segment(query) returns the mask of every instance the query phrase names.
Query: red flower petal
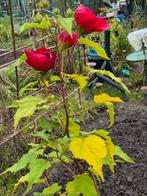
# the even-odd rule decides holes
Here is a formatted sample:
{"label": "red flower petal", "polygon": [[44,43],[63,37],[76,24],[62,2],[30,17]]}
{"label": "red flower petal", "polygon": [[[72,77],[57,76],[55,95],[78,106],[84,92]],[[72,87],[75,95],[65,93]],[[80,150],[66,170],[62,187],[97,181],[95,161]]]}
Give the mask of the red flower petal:
{"label": "red flower petal", "polygon": [[68,46],[69,47],[70,47],[77,44],[78,40],[78,34],[75,32],[72,33],[72,37],[69,33],[63,31],[63,32],[60,33],[58,37],[59,41],[63,44],[67,44]]}
{"label": "red flower petal", "polygon": [[26,60],[27,64],[34,68],[36,70],[41,71],[45,71],[45,72],[49,70],[51,67],[52,69],[52,65],[50,61],[49,61],[47,56],[40,54],[35,54],[31,56]]}
{"label": "red flower petal", "polygon": [[90,22],[95,19],[96,16],[92,10],[91,10],[87,7],[81,4],[80,4],[78,8],[75,10],[75,14],[74,14],[76,21],[77,25],[82,26],[89,23]]}
{"label": "red flower petal", "polygon": [[95,32],[99,32],[107,30],[109,28],[109,24],[108,21],[103,18],[100,18],[96,17],[96,18],[92,23],[91,21],[91,25],[87,25],[83,27],[85,33]]}
{"label": "red flower petal", "polygon": [[30,50],[27,50],[26,48],[25,53],[27,56],[28,57],[29,57],[34,54],[34,51]]}
{"label": "red flower petal", "polygon": [[48,53],[53,52],[49,49],[45,48],[38,48],[40,49],[36,49],[35,52],[34,50],[35,54],[44,54],[50,52]]}
{"label": "red flower petal", "polygon": [[47,72],[49,70],[55,67],[57,62],[57,57],[55,53],[50,50],[46,48],[39,48],[39,49],[32,51],[34,50],[26,50],[25,52],[28,58],[26,60],[27,64],[34,68],[35,70]]}
{"label": "red flower petal", "polygon": [[109,23],[103,18],[98,18],[94,13],[94,12],[87,7],[81,4],[80,5],[75,11],[75,14],[74,14],[77,25],[79,27],[86,33],[96,32],[100,32],[105,30],[109,28]]}

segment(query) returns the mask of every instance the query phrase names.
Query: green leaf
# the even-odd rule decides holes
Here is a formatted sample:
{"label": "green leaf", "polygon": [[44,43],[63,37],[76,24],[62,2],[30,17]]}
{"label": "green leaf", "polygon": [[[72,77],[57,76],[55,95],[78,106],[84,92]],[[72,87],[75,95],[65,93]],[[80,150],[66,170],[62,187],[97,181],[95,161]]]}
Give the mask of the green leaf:
{"label": "green leaf", "polygon": [[109,132],[108,131],[103,129],[98,129],[100,130],[93,131],[93,133],[103,138],[108,140],[112,138],[109,136]]}
{"label": "green leaf", "polygon": [[21,159],[19,161],[9,168],[4,172],[2,174],[9,172],[14,173],[15,173],[20,170],[26,167],[27,167],[27,166],[32,160],[36,159],[36,158],[38,155],[43,153],[43,150],[39,150],[35,148],[34,148],[30,150],[27,154],[23,155]]}
{"label": "green leaf", "polygon": [[51,128],[51,125],[47,119],[43,118],[41,118],[39,122],[39,126],[44,130],[47,130]]}
{"label": "green leaf", "polygon": [[39,105],[47,102],[47,99],[42,99],[41,97],[37,96],[28,96],[20,100],[14,101],[12,105],[10,107],[18,108],[14,116],[14,124],[15,128],[17,127],[21,119],[25,117],[31,117],[37,108],[37,105]]}
{"label": "green leaf", "polygon": [[122,150],[119,146],[116,145],[114,151],[114,155],[119,157],[123,159],[125,161],[130,163],[134,163],[134,161],[124,152]]}
{"label": "green leaf", "polygon": [[130,93],[130,92],[127,87],[122,81],[121,78],[116,77],[112,72],[104,70],[98,70],[90,68],[86,68],[86,71],[92,73],[96,73],[108,76],[109,77],[113,80],[115,81],[123,87],[126,92]]}
{"label": "green leaf", "polygon": [[25,31],[30,30],[34,28],[40,28],[40,24],[38,23],[31,23],[27,22],[23,24],[20,28],[20,33],[24,32]]}
{"label": "green leaf", "polygon": [[36,159],[32,161],[29,166],[30,170],[30,172],[28,174],[28,185],[27,189],[25,193],[26,193],[31,189],[33,184],[38,183],[38,182],[44,171],[48,169],[50,166],[51,168],[51,166],[48,160],[40,159]]}
{"label": "green leaf", "polygon": [[54,149],[57,149],[58,152],[64,153],[68,151],[69,149],[70,138],[69,138],[66,136],[62,137],[64,138],[59,138],[55,140],[50,142],[50,143],[47,144],[48,146]]}
{"label": "green leaf", "polygon": [[60,186],[56,183],[53,184],[48,187],[44,189],[42,193],[34,193],[34,196],[54,196],[54,194],[58,192],[61,188],[61,186]]}
{"label": "green leaf", "polygon": [[68,128],[71,134],[72,134],[76,137],[78,137],[80,133],[81,129],[79,125],[71,118],[69,118],[69,127]]}
{"label": "green leaf", "polygon": [[98,43],[90,40],[91,39],[85,38],[80,38],[80,43],[83,44],[87,45],[89,47],[94,49],[98,55],[99,56],[105,58],[105,59],[110,60],[105,51]]}
{"label": "green leaf", "polygon": [[57,75],[52,75],[50,79],[52,83],[53,82],[56,81],[60,81],[60,77]]}
{"label": "green leaf", "polygon": [[50,24],[49,18],[46,14],[42,19],[41,23],[40,24],[40,28],[43,29],[49,29],[47,28],[51,27],[51,22]]}
{"label": "green leaf", "polygon": [[86,81],[90,78],[89,77],[81,75],[73,74],[66,74],[67,76],[76,81],[79,85],[81,90],[82,90],[86,87],[88,82]]}
{"label": "green leaf", "polygon": [[19,65],[23,64],[25,61],[27,57],[25,53],[21,55],[18,60],[19,60]]}
{"label": "green leaf", "polygon": [[24,32],[25,31],[30,30],[34,28],[41,29],[48,29],[51,25],[51,24],[47,15],[46,14],[43,18],[42,16],[42,19],[40,23],[31,23],[27,22],[23,24],[20,28],[20,33]]}
{"label": "green leaf", "polygon": [[66,186],[66,190],[68,194],[68,196],[79,196],[81,194],[84,196],[98,196],[97,191],[96,193],[95,187],[93,181],[90,176],[89,176],[86,174],[81,174],[83,175],[76,176],[73,181],[69,182]]}
{"label": "green leaf", "polygon": [[49,142],[48,137],[45,132],[46,131],[40,131],[36,132],[35,136],[39,137],[46,141],[47,142]]}
{"label": "green leaf", "polygon": [[58,17],[58,21],[64,30],[67,31],[71,36],[72,34],[72,29],[74,18],[73,17],[65,18],[64,18],[60,16]]}
{"label": "green leaf", "polygon": [[33,85],[34,87],[37,83],[38,85],[38,81],[33,81],[35,82],[31,82],[24,87],[20,89],[20,94],[22,94],[26,91],[33,91],[37,90],[37,88],[33,88]]}
{"label": "green leaf", "polygon": [[114,122],[114,118],[115,114],[114,109],[114,104],[110,102],[107,102],[106,105],[108,109],[107,111],[109,116],[110,122],[109,129],[112,125],[113,127]]}

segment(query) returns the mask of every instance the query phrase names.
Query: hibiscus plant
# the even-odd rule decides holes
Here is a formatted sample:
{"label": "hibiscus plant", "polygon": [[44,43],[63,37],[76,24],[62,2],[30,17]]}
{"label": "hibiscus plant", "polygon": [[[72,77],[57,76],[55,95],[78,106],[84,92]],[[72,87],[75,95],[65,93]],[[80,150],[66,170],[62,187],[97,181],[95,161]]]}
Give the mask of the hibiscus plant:
{"label": "hibiscus plant", "polygon": [[[86,87],[89,77],[84,74],[70,74],[65,72],[65,65],[66,55],[73,47],[78,48],[81,43],[94,49],[102,58],[109,59],[103,48],[97,43],[85,37],[92,32],[101,32],[109,28],[109,23],[105,19],[97,17],[90,9],[80,4],[71,17],[63,17],[59,15],[50,18],[46,15],[42,15],[38,12],[39,22],[25,23],[21,28],[21,32],[34,29],[41,32],[51,40],[52,45],[55,45],[54,49],[50,49],[46,42],[43,48],[38,48],[34,50],[26,49],[24,55],[18,60],[38,72],[42,75],[44,83],[45,95],[41,96],[30,94],[12,103],[11,108],[16,108],[16,112],[14,116],[14,125],[16,133],[20,133],[24,131],[30,134],[30,150],[16,163],[6,170],[3,174],[8,172],[15,173],[23,169],[22,176],[14,188],[14,194],[22,183],[26,185],[25,195],[38,183],[43,184],[42,193],[33,193],[37,196],[40,195],[45,196],[50,195],[62,195],[77,196],[75,195],[92,196],[99,195],[98,184],[104,180],[103,169],[104,165],[108,165],[112,173],[114,173],[114,167],[117,161],[114,156],[118,157],[123,161],[133,163],[133,161],[123,152],[119,146],[114,145],[108,131],[103,129],[95,130],[91,130],[90,132],[82,131],[80,126],[70,114],[68,101],[73,97],[67,95],[67,86],[70,80],[74,80],[80,86],[76,91],[81,91]],[[119,97],[112,97],[104,93],[94,97],[95,104],[102,104],[108,107],[108,111],[110,118],[110,127],[114,122],[114,111],[113,102],[123,102]],[[70,181],[65,184],[61,184],[51,180],[61,164],[69,173]],[[46,76],[49,71],[53,82],[57,83],[59,91],[58,95],[48,94],[48,88],[50,88],[50,84],[48,84]],[[122,83],[120,79],[115,77],[112,73],[102,70],[85,69],[85,72],[89,72],[93,73],[97,72],[110,77],[120,83],[127,91],[127,87]],[[54,130],[59,130],[61,134],[57,136],[53,136],[49,133]],[[40,117],[48,115],[50,120],[39,121]],[[33,89],[31,86],[37,84],[32,82],[28,88]],[[76,113],[81,108],[77,108]]]}

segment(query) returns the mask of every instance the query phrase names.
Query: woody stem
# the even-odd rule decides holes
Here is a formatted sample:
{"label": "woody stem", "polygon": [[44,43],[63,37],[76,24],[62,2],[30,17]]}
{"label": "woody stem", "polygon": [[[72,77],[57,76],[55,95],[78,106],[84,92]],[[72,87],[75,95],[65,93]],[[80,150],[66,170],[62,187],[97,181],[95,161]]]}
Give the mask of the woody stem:
{"label": "woody stem", "polygon": [[69,117],[68,113],[66,100],[65,95],[65,89],[64,74],[64,57],[63,52],[61,56],[60,70],[60,74],[61,86],[61,90],[63,102],[63,105],[65,113],[66,119],[65,132],[68,138],[70,137],[68,128],[69,124]]}

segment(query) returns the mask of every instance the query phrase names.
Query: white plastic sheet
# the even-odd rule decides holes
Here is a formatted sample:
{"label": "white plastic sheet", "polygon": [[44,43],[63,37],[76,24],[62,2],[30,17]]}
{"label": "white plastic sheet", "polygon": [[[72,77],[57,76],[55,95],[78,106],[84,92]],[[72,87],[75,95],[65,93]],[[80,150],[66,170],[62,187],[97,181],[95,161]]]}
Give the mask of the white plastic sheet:
{"label": "white plastic sheet", "polygon": [[144,44],[145,47],[147,47],[147,28],[143,29],[141,29],[130,33],[128,36],[129,43],[131,44],[135,51],[138,51],[142,49]]}

